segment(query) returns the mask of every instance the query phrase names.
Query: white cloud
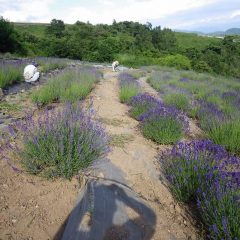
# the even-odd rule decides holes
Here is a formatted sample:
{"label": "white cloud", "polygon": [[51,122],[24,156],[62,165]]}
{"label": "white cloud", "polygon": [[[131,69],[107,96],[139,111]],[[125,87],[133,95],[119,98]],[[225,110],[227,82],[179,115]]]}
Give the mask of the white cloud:
{"label": "white cloud", "polygon": [[240,9],[238,10],[237,10],[233,12],[232,13],[230,17],[233,18],[238,17],[236,16],[240,16]]}
{"label": "white cloud", "polygon": [[31,21],[31,19],[51,19],[50,15],[51,15],[50,9],[50,5],[55,1],[53,0],[20,0],[12,1],[0,0],[3,5],[0,9],[0,15],[12,21],[18,21],[22,22],[27,21]]}
{"label": "white cloud", "polygon": [[92,4],[89,3],[89,8],[81,6],[81,3],[76,3],[71,7],[71,1],[69,0],[69,6],[65,6],[64,10],[58,12],[58,9],[51,9],[50,5],[55,2],[55,6],[57,6],[57,0],[16,0],[14,1],[0,0],[2,6],[5,5],[10,7],[4,7],[2,12],[0,6],[0,14],[12,21],[29,21],[48,22],[53,18],[61,19],[68,23],[73,23],[78,20],[82,21],[86,21],[88,20],[93,23],[111,23],[113,19],[120,21],[126,20],[139,21],[143,21],[145,22],[155,18],[160,18],[176,12],[194,8],[197,8],[216,1],[218,0],[200,0],[196,1],[188,0],[183,0],[179,1],[175,0],[126,0],[121,2],[108,0],[98,0],[92,1]]}
{"label": "white cloud", "polygon": [[60,14],[61,18],[66,22],[73,23],[78,20],[85,21],[89,20],[92,23],[111,23],[113,19],[120,21],[128,20],[133,21],[143,21],[141,22],[151,21],[151,19],[160,18],[177,12],[200,7],[210,3],[216,2],[218,0],[199,0],[201,1],[183,0],[179,1],[173,0],[167,0],[169,1],[161,0],[126,0],[119,3],[119,1],[115,1],[103,0],[100,5],[100,0],[99,1],[95,8],[88,9],[85,7],[78,6],[65,9],[64,13]]}

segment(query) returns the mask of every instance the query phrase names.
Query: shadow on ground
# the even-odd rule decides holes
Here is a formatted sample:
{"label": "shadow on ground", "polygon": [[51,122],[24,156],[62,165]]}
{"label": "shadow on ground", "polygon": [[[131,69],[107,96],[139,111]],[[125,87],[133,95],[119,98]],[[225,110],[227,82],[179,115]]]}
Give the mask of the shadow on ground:
{"label": "shadow on ground", "polygon": [[[103,178],[99,179],[90,179],[80,193],[75,207],[72,211],[68,219],[59,230],[54,239],[71,240],[75,240],[79,239],[84,240],[150,240],[155,232],[156,218],[155,214],[146,204],[131,188],[127,187],[124,183],[120,183],[118,179],[114,180],[109,180],[109,178]],[[107,163],[106,165],[110,166],[111,164]],[[112,165],[112,169],[115,171]]]}

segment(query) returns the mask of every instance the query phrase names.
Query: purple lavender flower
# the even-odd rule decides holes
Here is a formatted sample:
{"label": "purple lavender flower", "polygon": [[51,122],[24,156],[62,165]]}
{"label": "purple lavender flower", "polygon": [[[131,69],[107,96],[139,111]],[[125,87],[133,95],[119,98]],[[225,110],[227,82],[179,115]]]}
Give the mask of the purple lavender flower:
{"label": "purple lavender flower", "polygon": [[138,82],[133,76],[126,72],[122,72],[124,73],[120,73],[118,77],[118,78],[120,82],[120,87],[132,86],[139,87],[139,83]]}
{"label": "purple lavender flower", "polygon": [[[41,115],[36,120],[31,116],[27,117],[25,121],[20,122],[15,126],[20,134],[22,135],[23,145],[19,153],[23,160],[23,163],[28,171],[34,174],[44,174],[52,176],[63,176],[66,178],[71,178],[79,170],[89,166],[94,161],[105,156],[109,152],[108,142],[109,140],[100,123],[95,122],[93,119],[92,110],[86,113],[82,111],[81,105],[75,106],[68,104],[61,110],[49,110],[45,109]],[[13,146],[9,146],[9,149],[14,150]]]}
{"label": "purple lavender flower", "polygon": [[184,82],[189,82],[191,80],[189,78],[185,77],[181,77],[179,80],[179,81]]}
{"label": "purple lavender flower", "polygon": [[189,132],[189,122],[186,116],[175,108],[176,107],[170,106],[166,106],[162,103],[160,102],[158,106],[154,108],[151,109],[145,113],[139,116],[139,121],[143,122],[155,119],[159,117],[169,117],[175,119],[181,123],[184,131],[187,132]]}

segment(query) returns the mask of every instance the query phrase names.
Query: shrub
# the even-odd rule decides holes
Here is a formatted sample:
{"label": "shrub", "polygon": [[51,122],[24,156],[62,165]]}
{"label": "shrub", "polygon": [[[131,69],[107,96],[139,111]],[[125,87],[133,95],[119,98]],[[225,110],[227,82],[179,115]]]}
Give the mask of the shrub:
{"label": "shrub", "polygon": [[[211,239],[215,239],[219,240],[224,239],[240,239],[240,202],[239,204],[240,193],[239,188],[230,184],[226,179],[217,179],[210,184],[206,183],[204,184],[208,184],[208,188],[204,190],[199,190],[198,197],[198,207],[200,211],[202,220],[208,229],[209,235]],[[239,178],[239,171],[238,176]]]}
{"label": "shrub", "polygon": [[22,162],[27,171],[33,174],[38,174],[51,178],[60,176],[69,179],[80,170],[86,168],[96,160],[104,155],[108,149],[108,139],[101,126],[92,120],[91,111],[84,113],[79,105],[75,109],[72,105],[68,105],[62,110],[58,110],[50,111],[46,110],[36,119],[29,117],[26,121],[17,123],[15,127],[22,134],[23,142],[23,146],[19,153],[22,159]]}
{"label": "shrub", "polygon": [[218,108],[218,106],[212,103],[207,103],[202,101],[200,104],[199,109],[197,115],[200,121],[200,125],[203,130],[208,131],[212,129],[215,126],[219,124],[224,121],[225,121],[226,117],[224,113]]}
{"label": "shrub", "polygon": [[61,69],[66,67],[67,65],[67,64],[66,60],[60,59],[51,58],[39,57],[41,58],[36,58],[35,62],[36,61],[39,64],[42,71],[44,72],[48,72],[55,69]]}
{"label": "shrub", "polygon": [[152,65],[156,64],[157,60],[157,58],[154,58],[141,55],[143,54],[139,55],[122,54],[118,54],[117,57],[117,58],[121,64],[122,64],[129,67],[138,67],[143,66]]}
{"label": "shrub", "polygon": [[120,96],[120,102],[124,103],[128,103],[131,99],[134,95],[135,96],[141,92],[140,87],[138,83],[135,78],[133,78],[130,74],[126,73],[122,73],[119,75],[120,89],[119,98]]}
{"label": "shrub", "polygon": [[181,125],[178,121],[172,118],[168,117],[159,117],[155,119],[152,119],[144,123],[142,127],[143,136],[154,141],[159,144],[171,144],[175,143],[183,137]]}
{"label": "shrub", "polygon": [[158,108],[154,108],[143,114],[138,118],[141,122],[143,134],[145,137],[150,139],[160,144],[170,144],[175,143],[181,139],[184,135],[184,131],[188,132],[189,128],[189,124],[184,115],[181,115],[175,108],[171,107],[161,106],[156,107]]}
{"label": "shrub", "polygon": [[98,79],[98,73],[93,69],[84,69],[82,70],[76,70],[68,71],[59,76],[54,77],[47,82],[46,85],[42,86],[39,90],[32,93],[32,100],[37,103],[44,105],[54,101],[60,101],[64,102],[68,101],[72,102],[84,99],[89,93]]}
{"label": "shrub", "polygon": [[164,103],[168,105],[175,106],[176,108],[181,110],[184,111],[188,110],[190,106],[189,97],[182,93],[171,93],[164,95]]}
{"label": "shrub", "polygon": [[0,88],[3,88],[17,82],[19,82],[23,80],[23,72],[25,63],[23,61],[9,62],[11,61],[5,62],[7,61],[0,60]]}
{"label": "shrub", "polygon": [[129,104],[131,107],[130,111],[130,115],[134,118],[138,120],[141,115],[145,113],[151,109],[155,108],[161,105],[163,103],[147,93],[143,93],[136,96],[132,97],[131,102],[130,100]]}
{"label": "shrub", "polygon": [[143,75],[144,77],[144,72],[142,71],[137,70],[139,71],[134,70],[136,71],[130,71],[128,72],[133,78],[138,79],[142,77]]}
{"label": "shrub", "polygon": [[180,54],[175,54],[177,55],[168,55],[165,57],[159,59],[158,62],[161,66],[162,65],[170,67],[174,67],[178,69],[183,69],[187,70],[191,69],[191,63],[189,59],[187,57]]}
{"label": "shrub", "polygon": [[[186,202],[194,201],[197,205],[200,211],[202,220],[208,230],[210,240],[211,239],[239,239],[240,235],[240,208],[239,203],[240,191],[240,174],[239,169],[240,163],[240,159],[228,154],[224,148],[215,144],[208,140],[201,140],[188,143],[181,142],[175,145],[172,150],[168,150],[159,156],[163,171],[169,183],[169,187],[178,200]],[[234,169],[239,171],[234,173]]]}
{"label": "shrub", "polygon": [[193,141],[189,143],[185,143],[181,142],[175,145],[172,150],[167,152],[160,156],[160,161],[163,167],[164,173],[170,183],[170,188],[178,200],[186,202],[197,199],[197,191],[202,184],[202,180],[210,171],[215,175],[215,169],[221,167],[220,159],[224,159],[227,154],[225,150],[220,146],[214,144],[208,140],[203,140],[201,141]]}
{"label": "shrub", "polygon": [[239,142],[240,138],[240,119],[233,119],[235,120],[231,120],[217,124],[208,130],[207,133],[210,139],[216,143],[221,145],[231,152],[240,154],[240,146]]}

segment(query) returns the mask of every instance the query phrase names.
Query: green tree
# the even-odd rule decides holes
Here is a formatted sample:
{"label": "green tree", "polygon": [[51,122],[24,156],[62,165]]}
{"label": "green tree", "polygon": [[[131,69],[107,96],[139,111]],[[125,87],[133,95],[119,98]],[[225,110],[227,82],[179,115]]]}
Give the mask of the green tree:
{"label": "green tree", "polygon": [[166,28],[162,30],[160,26],[156,27],[152,30],[152,42],[155,48],[159,49],[160,51],[164,50],[163,51],[171,52],[175,51],[177,45],[177,41],[174,32],[170,29]]}
{"label": "green tree", "polygon": [[0,52],[12,52],[10,53],[17,52],[21,53],[23,52],[23,48],[21,43],[19,39],[21,39],[20,38],[19,34],[15,31],[14,26],[13,24],[6,20],[2,17],[0,17]]}
{"label": "green tree", "polygon": [[46,28],[46,33],[50,35],[52,35],[58,38],[60,38],[64,36],[65,25],[63,21],[62,20],[52,19],[51,23],[49,24],[51,25]]}

